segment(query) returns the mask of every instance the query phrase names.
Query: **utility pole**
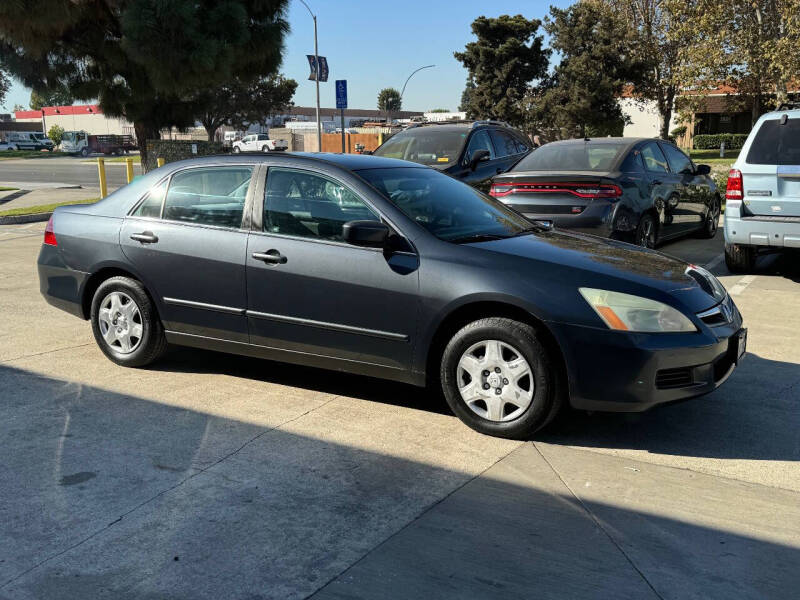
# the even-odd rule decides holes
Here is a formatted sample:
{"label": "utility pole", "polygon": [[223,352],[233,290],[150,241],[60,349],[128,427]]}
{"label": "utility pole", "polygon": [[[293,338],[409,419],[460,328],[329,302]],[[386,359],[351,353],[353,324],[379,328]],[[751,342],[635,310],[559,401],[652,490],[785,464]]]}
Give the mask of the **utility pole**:
{"label": "utility pole", "polygon": [[316,95],[316,113],[317,129],[318,151],[321,152],[321,132],[320,109],[320,92],[319,88],[320,68],[318,49],[317,22],[317,18],[308,5],[304,0],[299,1],[305,6],[312,17],[314,24],[314,37],[315,53],[314,51],[316,74],[315,72]]}

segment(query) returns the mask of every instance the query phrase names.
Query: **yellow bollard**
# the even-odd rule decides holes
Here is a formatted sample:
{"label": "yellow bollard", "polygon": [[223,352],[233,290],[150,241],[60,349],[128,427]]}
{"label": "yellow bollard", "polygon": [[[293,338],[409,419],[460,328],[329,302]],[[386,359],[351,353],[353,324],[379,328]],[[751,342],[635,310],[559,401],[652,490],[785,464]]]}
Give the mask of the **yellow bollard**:
{"label": "yellow bollard", "polygon": [[126,166],[127,183],[131,183],[134,177],[134,173],[133,160],[132,158],[125,158]]}
{"label": "yellow bollard", "polygon": [[378,146],[382,145],[384,140],[383,139],[383,133],[381,132],[379,133],[378,134]]}
{"label": "yellow bollard", "polygon": [[107,188],[106,171],[105,173],[104,158],[97,158],[98,169],[100,189],[100,197],[104,198],[108,195]]}
{"label": "yellow bollard", "polygon": [[165,159],[160,157],[158,158],[157,159],[157,167],[160,167],[164,166],[165,162]]}

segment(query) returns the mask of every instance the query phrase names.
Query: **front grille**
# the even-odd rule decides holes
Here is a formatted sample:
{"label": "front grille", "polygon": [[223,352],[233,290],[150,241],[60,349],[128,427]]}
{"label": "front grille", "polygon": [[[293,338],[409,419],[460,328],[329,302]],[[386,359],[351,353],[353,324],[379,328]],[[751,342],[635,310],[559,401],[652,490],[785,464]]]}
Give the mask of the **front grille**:
{"label": "front grille", "polygon": [[690,367],[677,368],[659,370],[656,374],[656,387],[660,389],[666,389],[684,387],[693,385],[692,368]]}
{"label": "front grille", "polygon": [[723,315],[721,310],[718,308],[713,312],[705,313],[700,317],[703,322],[710,326],[722,325],[728,322],[725,316]]}

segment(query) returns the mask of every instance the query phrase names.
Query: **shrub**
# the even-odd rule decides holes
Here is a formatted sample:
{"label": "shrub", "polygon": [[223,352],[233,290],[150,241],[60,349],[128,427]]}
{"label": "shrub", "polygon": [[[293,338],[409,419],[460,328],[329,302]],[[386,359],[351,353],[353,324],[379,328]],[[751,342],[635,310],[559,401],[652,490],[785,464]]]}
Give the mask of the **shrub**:
{"label": "shrub", "polygon": [[696,135],[693,139],[693,149],[719,149],[724,140],[726,149],[741,149],[746,141],[748,134],[727,134],[701,135]]}
{"label": "shrub", "polygon": [[[146,173],[157,167],[157,158],[163,158],[167,163],[190,158],[218,154],[220,154],[224,151],[222,142],[213,142],[194,140],[147,140],[147,161],[142,165]],[[193,145],[197,151],[193,152]]]}
{"label": "shrub", "polygon": [[63,135],[65,131],[64,128],[56,124],[51,126],[47,133],[47,137],[51,140],[55,146],[59,146],[63,138]]}
{"label": "shrub", "polygon": [[686,134],[687,128],[687,126],[683,125],[677,127],[670,131],[670,136],[673,138],[679,138]]}

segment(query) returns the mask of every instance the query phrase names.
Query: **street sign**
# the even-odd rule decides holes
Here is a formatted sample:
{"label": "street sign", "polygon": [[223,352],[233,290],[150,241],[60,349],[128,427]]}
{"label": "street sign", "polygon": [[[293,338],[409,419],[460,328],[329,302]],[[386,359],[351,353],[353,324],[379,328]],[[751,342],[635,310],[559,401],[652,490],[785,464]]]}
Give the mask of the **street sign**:
{"label": "street sign", "polygon": [[[318,56],[319,62],[319,73],[320,75],[319,82],[327,82],[329,71],[326,57],[322,56]],[[316,61],[314,55],[307,55],[311,72],[308,79],[312,81],[316,79]]]}
{"label": "street sign", "polygon": [[336,86],[336,109],[347,109],[347,80],[336,80],[335,84]]}

